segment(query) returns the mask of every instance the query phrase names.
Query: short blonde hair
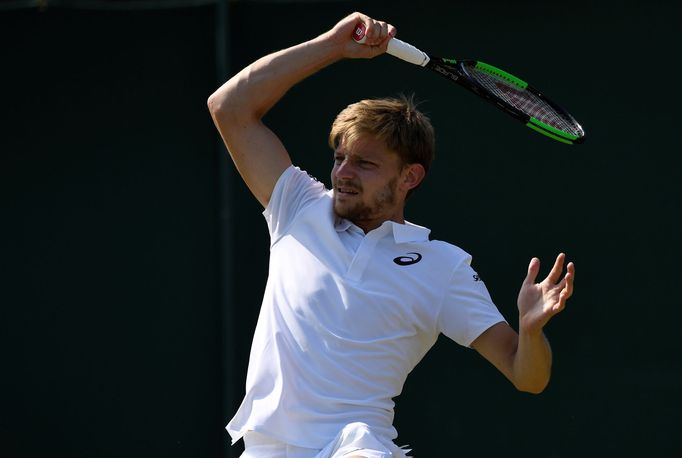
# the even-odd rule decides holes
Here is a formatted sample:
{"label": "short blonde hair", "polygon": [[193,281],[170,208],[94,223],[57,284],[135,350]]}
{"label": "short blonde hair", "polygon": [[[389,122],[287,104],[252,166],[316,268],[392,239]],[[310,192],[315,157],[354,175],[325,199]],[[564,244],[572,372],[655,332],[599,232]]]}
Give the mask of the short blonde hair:
{"label": "short blonde hair", "polygon": [[332,149],[336,150],[343,141],[348,146],[364,135],[369,135],[383,142],[388,149],[396,153],[400,158],[403,165],[418,163],[428,172],[435,155],[435,135],[433,127],[428,117],[418,110],[413,98],[402,95],[396,98],[367,99],[350,105],[338,114],[332,125],[329,137],[329,144]]}

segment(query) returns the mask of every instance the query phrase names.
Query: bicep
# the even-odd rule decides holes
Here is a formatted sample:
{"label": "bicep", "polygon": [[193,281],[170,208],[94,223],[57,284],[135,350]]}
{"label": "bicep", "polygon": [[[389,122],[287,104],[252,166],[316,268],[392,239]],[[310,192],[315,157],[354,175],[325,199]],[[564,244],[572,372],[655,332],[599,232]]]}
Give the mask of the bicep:
{"label": "bicep", "polygon": [[218,130],[238,171],[251,192],[262,205],[266,207],[272,194],[274,187],[282,173],[292,164],[289,155],[281,141],[273,132],[258,119],[254,118],[241,118],[232,116],[219,110],[211,110],[211,115]]}
{"label": "bicep", "polygon": [[485,331],[472,342],[471,347],[480,354],[501,372],[511,381],[513,381],[513,361],[518,345],[518,334],[505,322],[501,322],[492,326]]}

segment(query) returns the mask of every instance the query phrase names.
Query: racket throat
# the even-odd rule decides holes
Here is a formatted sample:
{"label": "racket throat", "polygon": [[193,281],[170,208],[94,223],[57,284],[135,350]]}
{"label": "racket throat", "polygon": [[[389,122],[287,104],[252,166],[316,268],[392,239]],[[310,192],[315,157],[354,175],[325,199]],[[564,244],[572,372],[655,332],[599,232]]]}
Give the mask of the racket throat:
{"label": "racket throat", "polygon": [[453,81],[459,81],[460,75],[444,66],[439,65],[430,63],[427,67],[447,78]]}

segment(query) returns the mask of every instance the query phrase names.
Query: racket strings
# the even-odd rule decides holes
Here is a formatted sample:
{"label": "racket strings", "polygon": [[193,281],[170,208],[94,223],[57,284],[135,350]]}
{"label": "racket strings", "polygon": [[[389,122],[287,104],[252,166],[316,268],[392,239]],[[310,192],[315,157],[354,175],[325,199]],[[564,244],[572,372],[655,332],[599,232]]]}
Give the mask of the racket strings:
{"label": "racket strings", "polygon": [[574,121],[559,112],[545,101],[531,92],[511,84],[504,80],[474,68],[469,67],[468,70],[469,75],[496,97],[506,102],[526,114],[539,120],[544,123],[562,131],[578,136],[582,136],[582,130]]}

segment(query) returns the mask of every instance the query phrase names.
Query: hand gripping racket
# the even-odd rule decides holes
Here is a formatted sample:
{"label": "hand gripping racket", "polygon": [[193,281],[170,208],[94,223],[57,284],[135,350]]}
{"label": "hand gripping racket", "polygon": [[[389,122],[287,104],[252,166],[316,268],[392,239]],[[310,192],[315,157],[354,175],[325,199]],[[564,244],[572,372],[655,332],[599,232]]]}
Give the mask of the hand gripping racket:
{"label": "hand gripping racket", "polygon": [[[455,82],[491,103],[501,110],[522,122],[528,127],[557,141],[568,144],[580,143],[584,140],[585,132],[579,123],[565,110],[523,80],[491,65],[475,60],[458,60],[431,56],[412,45],[392,37],[388,44],[387,53],[408,62],[431,70],[450,80]],[[352,37],[360,44],[365,40],[365,24],[358,24]]]}

